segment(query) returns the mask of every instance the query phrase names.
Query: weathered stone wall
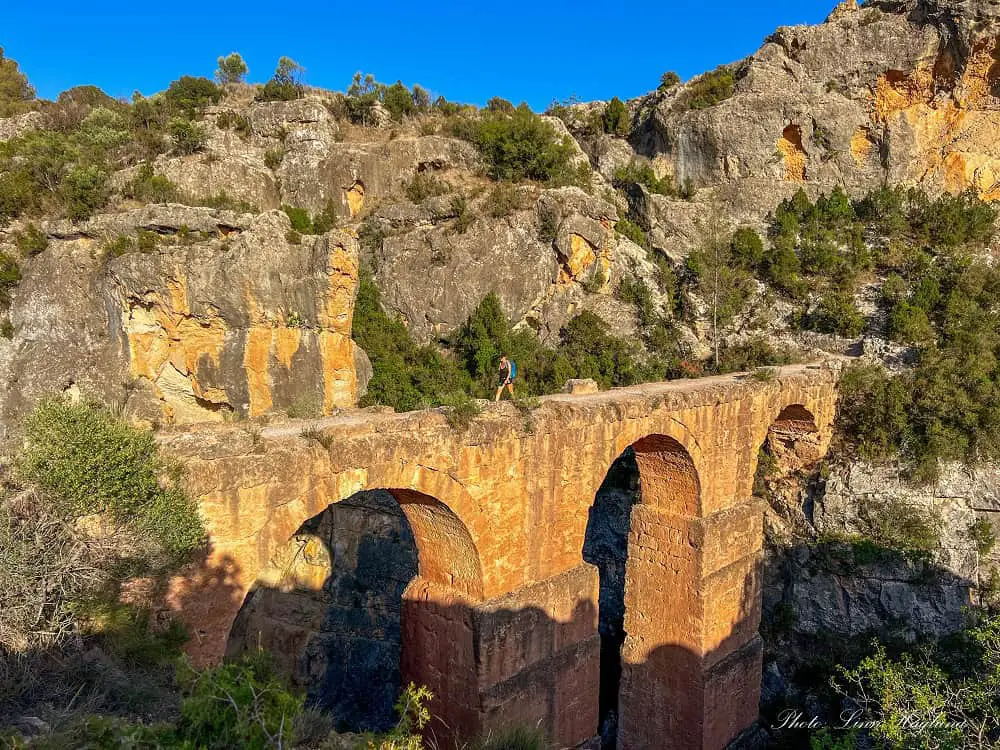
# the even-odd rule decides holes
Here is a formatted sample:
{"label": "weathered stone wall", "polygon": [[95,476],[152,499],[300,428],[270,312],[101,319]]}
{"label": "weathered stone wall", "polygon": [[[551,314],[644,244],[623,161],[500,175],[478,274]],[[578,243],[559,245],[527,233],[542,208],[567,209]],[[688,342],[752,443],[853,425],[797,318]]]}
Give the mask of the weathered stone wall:
{"label": "weathered stone wall", "polygon": [[[0,348],[0,441],[8,434],[38,398],[69,390],[122,407],[129,418],[149,424],[184,424],[258,415],[273,409],[317,416],[354,404],[367,382],[359,382],[355,362],[359,350],[350,338],[358,274],[357,239],[341,230],[289,243],[289,221],[281,211],[254,216],[168,204],[98,216],[76,225],[64,220],[42,223],[51,240],[46,251],[26,265],[9,314],[16,334]],[[108,248],[121,238],[132,241],[132,249],[118,257]],[[140,253],[135,244],[139,235],[149,245]]]}
{"label": "weathered stone wall", "polygon": [[279,550],[259,577],[236,619],[226,648],[229,657],[262,648],[272,654],[281,670],[306,692],[308,703],[329,713],[337,726],[345,726],[357,731],[386,731],[398,721],[394,708],[401,682],[400,670],[402,594],[418,572],[417,548],[413,532],[395,499],[386,492],[361,493],[333,505],[303,524],[287,545]]}
{"label": "weathered stone wall", "polygon": [[[622,738],[657,731],[649,715],[686,716],[700,746],[721,746],[754,717],[756,678],[743,685],[747,664],[758,658],[759,583],[755,572],[760,544],[760,509],[750,499],[758,449],[784,408],[799,404],[813,419],[822,442],[827,442],[834,411],[836,371],[799,366],[782,369],[773,383],[731,376],[648,385],[594,394],[547,396],[533,415],[531,432],[513,404],[497,407],[476,419],[465,433],[452,430],[438,411],[399,415],[356,411],[325,420],[267,428],[256,434],[236,425],[163,433],[163,447],[187,465],[190,485],[208,522],[213,542],[209,559],[173,588],[171,601],[196,634],[189,649],[200,662],[221,656],[236,611],[275,549],[287,542],[304,520],[360,489],[407,490],[442,504],[461,522],[476,560],[472,570],[419,545],[423,578],[425,553],[438,558],[431,566],[444,586],[464,581],[465,598],[477,610],[505,594],[543,602],[551,618],[561,623],[580,601],[589,607],[586,629],[556,627],[556,633],[575,633],[565,647],[532,651],[517,663],[523,675],[548,659],[572,680],[592,686],[589,734],[597,730],[597,572],[592,570],[587,597],[563,597],[561,606],[527,592],[580,568],[589,510],[610,466],[627,447],[635,445],[643,486],[643,503],[633,509],[626,580],[626,629],[632,642],[624,650],[623,707],[648,704],[646,715],[635,714],[631,731],[623,713]],[[490,692],[491,676],[518,679],[503,670],[480,672],[481,705],[466,708],[481,723],[489,720],[491,705],[502,705],[507,689]],[[707,709],[722,695],[739,695],[722,718],[705,719]],[[668,689],[679,663],[695,676],[687,692]],[[548,726],[561,742],[577,742],[577,724]],[[306,427],[322,430],[329,449],[300,434]],[[561,709],[545,721],[565,722]],[[515,629],[533,639],[533,628]]]}

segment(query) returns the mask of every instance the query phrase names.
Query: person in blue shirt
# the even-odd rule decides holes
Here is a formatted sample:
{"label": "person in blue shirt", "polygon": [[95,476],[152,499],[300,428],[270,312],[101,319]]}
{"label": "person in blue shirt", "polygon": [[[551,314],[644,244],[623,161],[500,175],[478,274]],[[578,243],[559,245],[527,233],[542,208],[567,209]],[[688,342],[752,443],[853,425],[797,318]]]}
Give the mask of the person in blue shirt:
{"label": "person in blue shirt", "polygon": [[503,391],[506,386],[512,399],[514,398],[513,382],[516,376],[516,364],[505,355],[500,358],[499,373],[499,384],[494,398],[497,403],[500,399]]}

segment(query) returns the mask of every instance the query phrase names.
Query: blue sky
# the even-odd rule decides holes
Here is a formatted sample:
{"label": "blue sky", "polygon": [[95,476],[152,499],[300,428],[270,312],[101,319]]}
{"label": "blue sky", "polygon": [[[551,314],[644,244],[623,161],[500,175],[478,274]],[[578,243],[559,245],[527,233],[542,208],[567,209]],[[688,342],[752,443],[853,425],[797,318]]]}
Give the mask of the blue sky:
{"label": "blue sky", "polygon": [[551,102],[575,95],[584,100],[634,97],[655,88],[663,71],[674,70],[684,78],[752,53],[776,26],[823,21],[835,0],[783,0],[760,3],[730,0],[690,3],[639,1],[620,2],[515,0],[506,3],[444,0],[402,3],[359,0],[350,3],[301,0],[294,2],[100,2],[16,0],[5,9],[0,41],[8,57],[16,59],[42,97],[51,98],[73,85],[96,84],[113,96],[129,96],[137,89],[149,95],[183,74],[212,76],[217,56],[238,50],[249,63],[251,81],[267,80],[281,55],[289,55],[306,68],[306,83],[342,91],[356,70],[374,73],[380,81],[421,85],[452,100],[482,104],[494,94],[542,110]]}

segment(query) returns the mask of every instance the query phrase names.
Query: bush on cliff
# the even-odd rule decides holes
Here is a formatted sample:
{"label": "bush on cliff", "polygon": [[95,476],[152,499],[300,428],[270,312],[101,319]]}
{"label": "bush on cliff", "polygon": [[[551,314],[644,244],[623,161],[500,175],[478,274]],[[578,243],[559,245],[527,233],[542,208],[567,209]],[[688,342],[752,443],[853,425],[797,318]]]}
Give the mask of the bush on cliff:
{"label": "bush on cliff", "polygon": [[172,565],[187,558],[199,547],[205,534],[196,507],[180,487],[176,469],[160,458],[152,432],[136,430],[114,417],[107,409],[92,403],[71,404],[59,399],[50,399],[39,403],[24,422],[25,444],[17,464],[23,478],[44,492],[52,508],[61,518],[74,519],[97,514],[120,529],[126,528],[143,544],[147,563],[160,562]]}
{"label": "bush on cliff", "polygon": [[268,102],[273,101],[289,101],[302,98],[305,88],[301,80],[305,72],[304,68],[289,57],[282,56],[271,79],[266,82],[258,91],[255,97],[256,101]]}
{"label": "bush on cliff", "polygon": [[629,120],[627,108],[621,100],[616,96],[611,99],[605,107],[602,118],[602,124],[605,133],[623,136],[627,134],[629,129]]}
{"label": "bush on cliff", "polygon": [[419,346],[414,342],[402,321],[387,314],[382,306],[378,288],[370,278],[362,275],[355,307],[352,333],[354,339],[367,353],[372,364],[373,375],[361,405],[383,404],[391,406],[399,412],[440,405],[458,394],[468,393],[469,377],[455,361],[431,346]]}
{"label": "bush on cliff", "polygon": [[217,103],[222,98],[222,90],[207,78],[187,76],[183,76],[170,84],[163,96],[170,107],[179,112],[185,113],[188,117],[192,117],[209,105]]}
{"label": "bush on cliff", "polygon": [[645,160],[633,159],[627,164],[617,168],[613,175],[613,184],[621,190],[632,184],[644,185],[650,192],[668,196],[676,196],[677,192],[671,176],[667,175],[661,178],[657,177],[650,162]]}
{"label": "bush on cliff", "polygon": [[715,105],[731,97],[734,93],[735,79],[732,69],[722,66],[706,73],[689,83],[682,96],[682,105],[690,109],[704,109]]}
{"label": "bush on cliff", "polygon": [[4,56],[4,49],[0,46],[0,117],[11,117],[33,109],[35,105],[35,92],[27,78],[20,70],[17,62]]}
{"label": "bush on cliff", "polygon": [[[169,678],[157,667],[174,655],[183,635],[177,628],[149,629],[148,599],[139,598],[136,605],[122,605],[121,596],[127,582],[146,577],[151,595],[201,547],[205,532],[195,505],[181,490],[176,469],[160,458],[152,434],[127,426],[102,406],[50,400],[39,403],[24,423],[25,445],[14,461],[15,471],[0,492],[0,686],[0,712],[29,709],[39,703],[80,704],[113,710],[161,705]],[[109,668],[96,669],[85,654],[99,647]]]}
{"label": "bush on cliff", "polygon": [[496,180],[520,181],[527,179],[543,182],[567,181],[567,176],[573,169],[570,162],[574,151],[568,139],[561,138],[553,126],[543,120],[523,103],[511,113],[488,111],[477,117],[459,119],[455,126],[455,134],[473,143],[481,153],[486,163],[489,176]]}
{"label": "bush on cliff", "polygon": [[833,682],[836,690],[863,714],[865,723],[878,746],[928,749],[939,748],[994,747],[1000,728],[1000,617],[987,615],[950,640],[906,651],[897,657],[890,656],[882,644],[875,643],[873,653],[852,669],[842,668]]}
{"label": "bush on cliff", "polygon": [[0,309],[5,309],[10,305],[12,292],[21,279],[21,275],[19,267],[15,259],[5,253],[0,252]]}

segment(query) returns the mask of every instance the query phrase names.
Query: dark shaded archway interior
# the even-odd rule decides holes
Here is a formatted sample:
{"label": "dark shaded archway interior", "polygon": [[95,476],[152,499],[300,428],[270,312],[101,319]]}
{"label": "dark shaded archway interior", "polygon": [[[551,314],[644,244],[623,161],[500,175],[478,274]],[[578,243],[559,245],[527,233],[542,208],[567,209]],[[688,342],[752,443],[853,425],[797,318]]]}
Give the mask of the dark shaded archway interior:
{"label": "dark shaded archway interior", "polygon": [[625,609],[624,592],[631,510],[640,497],[640,476],[634,450],[630,446],[612,465],[596,495],[589,514],[583,550],[583,560],[596,566],[599,572],[599,614],[598,627],[601,639],[599,705],[599,732],[604,750],[616,747],[621,671],[621,653],[625,638],[624,621]]}
{"label": "dark shaded archway interior", "polygon": [[227,648],[227,658],[258,647],[270,652],[281,670],[306,691],[307,703],[330,713],[338,729],[353,731],[383,731],[395,725],[394,705],[400,690],[401,617],[403,592],[418,572],[418,548],[411,525],[395,497],[387,491],[359,492],[307,520],[249,593],[233,625]]}

